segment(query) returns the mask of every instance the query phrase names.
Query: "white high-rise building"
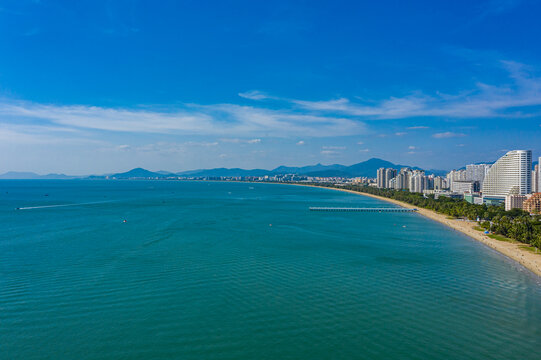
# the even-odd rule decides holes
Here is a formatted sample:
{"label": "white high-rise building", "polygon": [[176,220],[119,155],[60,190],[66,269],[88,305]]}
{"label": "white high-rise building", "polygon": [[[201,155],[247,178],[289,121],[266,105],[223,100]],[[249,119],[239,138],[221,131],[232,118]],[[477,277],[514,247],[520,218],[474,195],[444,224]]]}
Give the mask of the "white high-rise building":
{"label": "white high-rise building", "polygon": [[536,164],[532,173],[532,193],[535,193],[540,192],[540,175],[539,164]]}
{"label": "white high-rise building", "polygon": [[466,165],[466,181],[478,181],[481,183],[483,182],[487,172],[491,165],[487,164],[469,164],[471,165]]}
{"label": "white high-rise building", "polygon": [[397,169],[387,168],[379,168],[377,171],[377,187],[380,188],[392,188],[390,185],[391,180],[396,177],[397,173]]}
{"label": "white high-rise building", "polygon": [[409,178],[408,188],[410,192],[416,192],[420,193],[424,190],[428,188],[427,184],[428,182],[428,178],[423,171],[418,170],[414,170]]}
{"label": "white high-rise building", "polygon": [[496,199],[504,200],[506,196],[510,194],[525,195],[531,193],[532,171],[532,154],[530,150],[514,150],[508,152],[497,161],[489,170],[483,182],[483,198]]}
{"label": "white high-rise building", "polygon": [[392,179],[396,177],[397,173],[397,170],[392,168],[387,168],[385,171],[385,187],[387,188],[391,188],[390,183]]}
{"label": "white high-rise building", "polygon": [[385,168],[379,168],[377,171],[377,187],[380,188],[385,188],[386,184]]}
{"label": "white high-rise building", "polygon": [[434,178],[434,189],[437,190],[442,190],[448,188],[447,184],[447,180],[444,178],[439,176]]}
{"label": "white high-rise building", "polygon": [[476,181],[453,181],[452,184],[451,188],[451,192],[459,194],[469,193],[473,193],[477,191],[479,187],[479,183]]}
{"label": "white high-rise building", "polygon": [[538,192],[541,192],[541,155],[538,159],[538,163],[537,165],[538,169],[537,178],[538,181],[537,186]]}
{"label": "white high-rise building", "polygon": [[451,188],[453,181],[467,181],[466,170],[462,169],[464,170],[452,170],[448,173],[446,177],[447,181],[447,185]]}
{"label": "white high-rise building", "polygon": [[394,189],[400,190],[401,189],[409,189],[410,178],[412,173],[411,169],[407,168],[402,168],[398,174],[396,175],[394,183],[393,182]]}

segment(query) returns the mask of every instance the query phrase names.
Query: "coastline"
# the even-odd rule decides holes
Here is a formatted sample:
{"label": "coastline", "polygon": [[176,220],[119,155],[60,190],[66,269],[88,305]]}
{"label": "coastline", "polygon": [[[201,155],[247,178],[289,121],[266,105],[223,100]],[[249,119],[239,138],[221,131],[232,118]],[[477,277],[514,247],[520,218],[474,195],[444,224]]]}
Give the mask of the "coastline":
{"label": "coastline", "polygon": [[474,220],[472,222],[456,219],[451,219],[444,215],[431,210],[416,207],[410,204],[392,199],[366,193],[343,189],[313,185],[293,184],[293,185],[314,187],[318,188],[336,190],[351,193],[358,195],[371,197],[376,199],[388,202],[407,208],[416,208],[418,213],[425,217],[438,222],[464,234],[486,245],[520,264],[541,278],[541,255],[533,253],[521,248],[524,244],[516,242],[509,242],[492,239],[482,232],[474,229],[477,224]]}

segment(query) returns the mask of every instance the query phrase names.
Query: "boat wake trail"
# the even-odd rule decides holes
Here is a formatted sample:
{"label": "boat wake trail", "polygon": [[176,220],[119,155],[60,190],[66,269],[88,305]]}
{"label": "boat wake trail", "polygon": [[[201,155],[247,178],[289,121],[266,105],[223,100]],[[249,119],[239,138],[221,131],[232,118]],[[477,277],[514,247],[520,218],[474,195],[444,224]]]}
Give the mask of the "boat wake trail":
{"label": "boat wake trail", "polygon": [[37,209],[52,208],[63,207],[76,206],[89,205],[96,204],[109,203],[113,201],[101,201],[99,202],[89,202],[85,203],[65,204],[46,205],[40,206],[35,206],[19,207],[15,209],[17,210],[28,210]]}

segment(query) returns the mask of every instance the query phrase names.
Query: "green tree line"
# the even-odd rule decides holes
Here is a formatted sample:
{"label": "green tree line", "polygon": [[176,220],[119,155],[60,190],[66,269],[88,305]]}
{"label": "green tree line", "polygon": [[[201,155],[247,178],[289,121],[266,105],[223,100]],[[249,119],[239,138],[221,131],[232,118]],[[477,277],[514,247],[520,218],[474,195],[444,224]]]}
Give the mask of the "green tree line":
{"label": "green tree line", "polygon": [[[456,199],[440,195],[436,200],[432,194],[426,197],[420,193],[413,193],[406,190],[383,189],[362,185],[348,185],[338,187],[341,188],[376,195],[404,202],[418,207],[427,209],[456,218],[462,218],[479,221],[481,227],[487,230],[535,247],[541,250],[541,215],[536,215],[532,216],[527,212],[520,209],[514,209],[506,212],[502,204],[501,206],[472,204],[462,199]],[[334,185],[328,184],[329,187],[335,187]]]}

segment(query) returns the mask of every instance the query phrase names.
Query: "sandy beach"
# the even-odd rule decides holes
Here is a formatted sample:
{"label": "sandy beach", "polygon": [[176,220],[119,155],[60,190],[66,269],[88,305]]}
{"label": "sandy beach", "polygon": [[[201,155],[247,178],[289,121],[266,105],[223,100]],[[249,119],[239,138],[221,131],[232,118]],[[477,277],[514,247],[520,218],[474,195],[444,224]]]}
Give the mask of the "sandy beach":
{"label": "sandy beach", "polygon": [[[446,216],[427,209],[417,208],[419,214],[431,219],[437,221],[474,239],[479,241],[522,265],[537,275],[541,277],[541,254],[536,254],[521,248],[524,244],[517,242],[509,242],[492,239],[480,231],[473,229],[478,224],[474,221],[466,221],[458,219],[451,219]],[[359,195],[371,197],[407,208],[416,208],[415,206],[399,201],[366,193],[343,189],[318,186],[313,186],[318,188],[330,189],[347,192]]]}

